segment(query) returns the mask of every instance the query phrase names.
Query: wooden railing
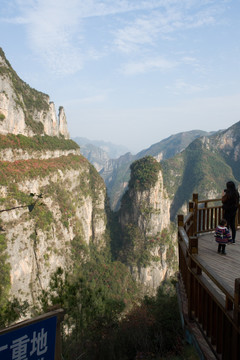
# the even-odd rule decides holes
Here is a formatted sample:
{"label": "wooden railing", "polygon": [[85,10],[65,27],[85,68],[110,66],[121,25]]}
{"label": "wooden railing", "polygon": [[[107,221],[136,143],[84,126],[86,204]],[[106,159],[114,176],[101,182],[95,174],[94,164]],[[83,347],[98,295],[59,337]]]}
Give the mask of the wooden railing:
{"label": "wooden railing", "polygon": [[[178,236],[179,258],[179,269],[181,280],[184,286],[187,299],[188,311],[188,317],[191,321],[195,321],[201,330],[203,335],[211,348],[217,359],[226,360],[240,360],[240,278],[235,278],[234,293],[233,293],[230,286],[223,286],[220,276],[209,271],[209,266],[203,261],[199,262],[198,253],[198,248],[199,234],[213,231],[216,227],[222,215],[222,208],[221,199],[217,199],[198,201],[198,194],[193,194],[193,199],[189,204],[189,211],[188,216],[178,215]],[[240,210],[236,217],[236,225],[239,226],[240,222],[239,216]]]}

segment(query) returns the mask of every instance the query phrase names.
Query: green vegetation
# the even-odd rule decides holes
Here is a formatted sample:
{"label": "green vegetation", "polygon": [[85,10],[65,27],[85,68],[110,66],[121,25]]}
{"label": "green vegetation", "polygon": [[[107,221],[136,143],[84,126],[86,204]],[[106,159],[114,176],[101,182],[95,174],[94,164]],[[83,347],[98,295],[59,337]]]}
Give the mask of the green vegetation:
{"label": "green vegetation", "polygon": [[37,199],[33,197],[29,194],[27,194],[19,190],[18,185],[13,183],[8,186],[8,194],[6,198],[1,200],[1,202],[5,209],[9,209],[9,211],[17,207],[28,208],[29,216],[35,219],[36,228],[44,230],[49,230],[49,226],[53,221],[53,216],[44,203],[38,198]]}
{"label": "green vegetation", "polygon": [[44,126],[42,122],[33,120],[33,118],[26,114],[26,111],[25,113],[25,122],[28,127],[34,132],[32,133],[39,134],[43,134],[44,132]]}
{"label": "green vegetation", "polygon": [[28,309],[29,305],[27,301],[21,302],[16,298],[15,297],[11,300],[12,301],[8,300],[3,303],[1,303],[0,310],[0,329],[3,329],[8,326],[17,321],[20,317],[25,316]]}
{"label": "green vegetation", "polygon": [[[173,225],[169,229],[165,229],[160,233],[151,236],[147,235],[150,233],[149,228],[152,215],[160,212],[154,208],[146,201],[141,201],[138,209],[133,209],[135,196],[137,191],[142,191],[149,190],[156,184],[161,168],[159,163],[152,156],[148,156],[132,163],[131,168],[131,178],[129,184],[129,188],[122,197],[121,206],[120,211],[114,214],[110,211],[108,214],[111,238],[112,238],[111,247],[114,258],[119,260],[129,266],[142,267],[147,267],[153,262],[157,262],[162,261],[163,254],[166,255],[166,262],[172,267],[176,268],[176,256],[174,248],[175,246],[174,241],[176,230]],[[140,228],[138,222],[139,218],[144,225]],[[158,256],[154,254],[158,249]],[[136,210],[138,214],[136,217]]]}
{"label": "green vegetation", "polygon": [[16,202],[20,204],[21,204],[21,206],[33,205],[34,201],[30,194],[26,194],[25,192],[20,191],[17,184],[15,183],[10,183],[8,187],[8,192],[7,196],[4,200],[5,204],[5,208],[13,206],[12,207],[16,205]]}
{"label": "green vegetation", "polygon": [[83,261],[75,267],[71,273],[64,273],[62,269],[58,268],[51,278],[49,291],[43,291],[40,300],[44,311],[50,306],[57,304],[64,308],[66,312],[64,323],[65,333],[63,339],[63,355],[65,360],[78,357],[84,349],[88,350],[89,341],[96,341],[95,336],[100,336],[99,331],[103,330],[106,325],[110,326],[116,323],[125,308],[128,308],[137,296],[137,288],[133,280],[126,267],[122,263],[108,261],[104,255],[97,253],[91,255],[89,260]]}
{"label": "green vegetation", "polygon": [[136,288],[126,268],[120,263],[102,261],[101,256],[84,264],[81,271],[73,276],[59,268],[51,278],[49,292],[43,291],[40,299],[44,310],[56,303],[65,309],[63,344],[62,348],[64,359],[80,358],[84,360],[131,360],[142,359],[146,360],[179,359],[194,360],[198,358],[193,350],[185,346],[178,307],[174,281],[167,282],[159,288],[156,296],[144,298],[136,303]]}
{"label": "green vegetation", "polygon": [[[12,300],[9,300],[9,293],[11,285],[10,274],[10,265],[8,261],[9,257],[7,253],[7,239],[5,233],[0,233],[0,328],[3,328],[9,325],[13,322],[19,319],[22,315],[24,316],[26,311],[28,307],[28,303],[26,302],[21,303],[15,296]],[[0,231],[3,231],[2,227],[2,223],[0,223]]]}
{"label": "green vegetation", "polygon": [[[121,244],[122,245],[118,244],[118,254],[120,261],[129,265],[134,265],[138,267],[145,267],[149,266],[151,262],[158,262],[162,260],[162,255],[166,250],[166,261],[168,265],[172,268],[177,270],[177,262],[175,251],[174,234],[176,231],[175,226],[172,224],[169,229],[164,229],[159,233],[154,236],[145,237],[142,231],[138,227],[138,226],[131,223],[124,227],[121,237]],[[152,250],[158,248],[159,255],[157,256],[152,255]]]}
{"label": "green vegetation", "polygon": [[[66,150],[79,149],[79,147],[74,141],[56,137],[47,136],[47,135],[43,136],[37,135],[33,137],[28,137],[20,134],[16,135],[12,134],[2,135],[0,133],[0,149],[10,148],[15,149],[19,149],[36,151],[36,150],[40,151],[45,150]],[[1,118],[1,113],[0,116]]]}
{"label": "green vegetation", "polygon": [[133,188],[141,191],[146,190],[152,187],[156,184],[158,177],[159,172],[161,169],[161,167],[159,163],[156,159],[151,156],[147,156],[139,160],[137,160],[132,163],[130,167],[131,171],[131,177],[129,183],[129,188]]}
{"label": "green vegetation", "polygon": [[32,216],[35,220],[35,225],[36,229],[41,229],[44,231],[48,231],[50,230],[50,226],[54,220],[52,212],[50,211],[44,203],[39,203],[33,207],[33,209],[31,212],[31,218]]}
{"label": "green vegetation", "polygon": [[[120,322],[117,328],[113,334],[109,334],[110,340],[115,346],[114,350],[118,354],[112,359],[161,359],[165,357],[170,359],[174,356],[178,355],[182,352],[183,344],[181,324],[178,311],[177,300],[174,285],[170,283],[167,283],[158,289],[157,295],[153,297],[147,297],[142,301],[140,305],[134,307]],[[104,341],[104,345],[107,346],[108,338]],[[104,359],[104,357],[99,357],[99,359]]]}
{"label": "green vegetation", "polygon": [[[58,183],[54,183],[50,182],[48,185],[43,188],[43,193],[44,191],[45,196],[51,196],[52,199],[54,199],[58,206],[61,213],[61,222],[67,229],[69,226],[68,220],[75,215],[75,209],[74,204],[71,197],[69,193],[64,187],[59,185]],[[50,218],[50,214],[49,216],[49,223],[53,222],[53,218]]]}
{"label": "green vegetation", "polygon": [[8,256],[6,251],[7,247],[7,240],[5,234],[0,234],[0,308],[6,304],[8,299],[8,294],[10,287],[10,265],[8,262]]}
{"label": "green vegetation", "polygon": [[6,185],[10,182],[18,182],[28,178],[44,177],[50,174],[59,170],[78,169],[82,165],[88,163],[86,159],[81,156],[77,155],[70,155],[57,158],[52,158],[45,160],[29,159],[31,160],[21,160],[13,162],[0,161],[0,185]]}
{"label": "green vegetation", "polygon": [[3,121],[5,119],[5,115],[2,113],[0,113],[0,121]]}
{"label": "green vegetation", "polygon": [[149,264],[150,260],[150,254],[148,250],[147,252],[147,247],[144,235],[141,232],[137,225],[129,223],[129,224],[125,226],[122,232],[122,245],[121,249],[119,253],[120,260],[129,265],[134,265],[145,266]]}

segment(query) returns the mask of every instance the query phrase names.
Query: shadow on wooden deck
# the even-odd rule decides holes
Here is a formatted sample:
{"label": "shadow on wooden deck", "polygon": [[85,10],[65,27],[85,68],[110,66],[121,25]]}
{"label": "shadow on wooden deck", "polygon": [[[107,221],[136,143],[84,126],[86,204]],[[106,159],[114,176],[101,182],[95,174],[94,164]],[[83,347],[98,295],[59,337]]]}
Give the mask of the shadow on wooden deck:
{"label": "shadow on wooden deck", "polygon": [[207,268],[210,274],[217,278],[222,285],[226,288],[233,297],[234,293],[234,289],[235,279],[240,277],[240,233],[238,229],[236,236],[236,241],[235,245],[231,244],[226,245],[226,249],[227,255],[222,255],[217,252],[218,245],[214,237],[214,233],[210,233],[199,235],[198,240],[198,255],[195,255],[199,262]]}

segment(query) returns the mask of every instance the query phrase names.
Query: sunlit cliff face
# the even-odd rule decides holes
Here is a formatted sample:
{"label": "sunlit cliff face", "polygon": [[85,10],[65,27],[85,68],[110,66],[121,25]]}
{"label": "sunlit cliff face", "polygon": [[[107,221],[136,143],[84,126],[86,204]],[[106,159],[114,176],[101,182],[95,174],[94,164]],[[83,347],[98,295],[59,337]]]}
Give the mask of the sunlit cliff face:
{"label": "sunlit cliff face", "polygon": [[[57,267],[61,267],[65,270],[69,270],[72,262],[72,242],[89,245],[94,244],[99,249],[106,246],[105,234],[106,228],[105,198],[106,194],[104,184],[101,178],[95,180],[94,190],[89,181],[89,164],[85,159],[78,168],[59,169],[46,176],[33,176],[14,185],[14,180],[5,186],[1,186],[1,208],[13,208],[9,211],[1,212],[0,217],[7,243],[8,261],[10,265],[11,289],[11,295],[27,301],[31,304],[35,304],[41,290],[47,288],[52,273],[56,271]],[[24,196],[35,204],[32,209],[27,206],[22,206],[22,200]],[[29,196],[30,193],[35,194],[33,198]],[[37,194],[43,194],[38,200]],[[9,203],[9,193],[12,197]],[[14,186],[14,193],[11,187]],[[79,252],[79,262],[81,257]]]}
{"label": "sunlit cliff face", "polygon": [[65,113],[63,107],[60,107],[58,117],[56,113],[54,102],[50,102],[49,96],[33,89],[21,80],[13,70],[2,53],[0,57],[1,72],[0,73],[0,134],[4,134],[11,133],[16,135],[20,134],[28,136],[32,136],[36,134],[54,136],[61,136],[69,140],[69,133],[67,127],[67,122]]}

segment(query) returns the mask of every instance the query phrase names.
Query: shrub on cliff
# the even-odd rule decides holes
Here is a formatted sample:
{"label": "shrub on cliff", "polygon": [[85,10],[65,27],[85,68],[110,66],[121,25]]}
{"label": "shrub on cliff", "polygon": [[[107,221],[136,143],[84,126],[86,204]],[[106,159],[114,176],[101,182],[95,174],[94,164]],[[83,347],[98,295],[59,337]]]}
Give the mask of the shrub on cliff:
{"label": "shrub on cliff", "polygon": [[151,156],[146,156],[139,160],[134,161],[131,165],[130,167],[131,171],[131,177],[129,183],[129,188],[133,188],[141,191],[146,190],[152,187],[156,184],[158,177],[159,172],[161,169],[160,163],[154,158]]}

